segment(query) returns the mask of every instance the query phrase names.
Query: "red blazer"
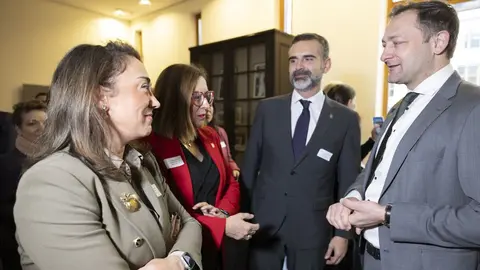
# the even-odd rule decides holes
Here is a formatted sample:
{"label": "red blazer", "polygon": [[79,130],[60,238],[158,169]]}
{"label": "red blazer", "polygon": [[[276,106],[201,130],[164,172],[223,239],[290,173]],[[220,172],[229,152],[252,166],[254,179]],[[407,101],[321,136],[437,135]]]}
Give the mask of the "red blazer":
{"label": "red blazer", "polygon": [[[194,201],[193,189],[190,175],[180,142],[177,138],[170,139],[153,133],[147,138],[152,147],[152,150],[172,191],[189,213],[201,223],[203,227],[209,231],[217,248],[220,248],[223,240],[226,222],[225,218],[208,217],[193,211]],[[239,184],[234,178],[231,170],[224,158],[222,152],[219,135],[212,127],[205,127],[197,130],[198,135],[208,153],[219,170],[220,180],[216,201],[214,206],[224,210],[232,215],[238,213],[240,205],[240,189]],[[171,158],[179,157],[183,161],[183,165],[178,166],[167,166],[165,160]]]}
{"label": "red blazer", "polygon": [[222,127],[218,126],[217,128],[218,130],[218,134],[220,135],[222,151],[225,158],[232,171],[236,170],[240,171],[240,169],[236,163],[233,159],[231,155],[228,137],[226,132]]}

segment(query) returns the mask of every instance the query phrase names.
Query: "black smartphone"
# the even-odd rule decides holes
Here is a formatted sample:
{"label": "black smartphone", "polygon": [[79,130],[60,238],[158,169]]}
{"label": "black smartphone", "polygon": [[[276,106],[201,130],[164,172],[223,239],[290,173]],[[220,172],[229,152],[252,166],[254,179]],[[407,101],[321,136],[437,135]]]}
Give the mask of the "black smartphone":
{"label": "black smartphone", "polygon": [[375,125],[379,125],[377,126],[375,131],[377,135],[379,134],[384,121],[383,117],[379,116],[380,117],[373,117],[373,124]]}

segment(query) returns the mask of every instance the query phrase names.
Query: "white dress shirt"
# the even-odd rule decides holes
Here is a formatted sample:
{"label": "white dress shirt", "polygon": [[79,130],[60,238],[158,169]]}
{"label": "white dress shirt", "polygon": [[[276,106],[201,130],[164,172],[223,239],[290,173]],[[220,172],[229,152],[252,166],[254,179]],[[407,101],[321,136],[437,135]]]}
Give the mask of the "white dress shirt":
{"label": "white dress shirt", "polygon": [[[454,72],[453,67],[449,64],[426,79],[412,91],[420,94],[417,97],[409,106],[401,117],[396,122],[393,127],[392,132],[387,142],[383,158],[374,172],[373,179],[365,193],[365,200],[373,201],[378,203],[380,196],[382,192],[389,169],[398,145],[412,124],[428,104],[443,85]],[[379,239],[378,226],[364,231],[364,238],[376,248],[380,248]],[[362,200],[360,193],[356,191],[352,191],[345,197],[355,197]],[[383,142],[383,135],[379,143]]]}
{"label": "white dress shirt", "polygon": [[311,97],[306,99],[301,96],[295,89],[292,94],[291,105],[291,122],[292,138],[293,138],[296,125],[299,118],[303,110],[303,106],[300,101],[302,99],[310,101],[309,109],[310,113],[310,118],[307,136],[306,143],[308,143],[314,131],[322,109],[325,100],[325,96],[322,90],[318,92],[318,93]]}

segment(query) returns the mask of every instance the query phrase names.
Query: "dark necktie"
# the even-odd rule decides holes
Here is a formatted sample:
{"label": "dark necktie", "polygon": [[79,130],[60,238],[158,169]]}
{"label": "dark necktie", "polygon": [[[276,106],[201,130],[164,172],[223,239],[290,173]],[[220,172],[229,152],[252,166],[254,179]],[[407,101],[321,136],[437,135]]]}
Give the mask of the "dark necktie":
{"label": "dark necktie", "polygon": [[378,149],[377,153],[373,161],[368,184],[370,184],[375,171],[378,166],[382,160],[385,150],[387,142],[392,132],[393,127],[397,120],[403,115],[405,111],[408,107],[416,98],[420,94],[413,92],[408,92],[402,100],[399,106],[396,111],[393,119],[384,135],[382,142]]}
{"label": "dark necktie", "polygon": [[294,134],[292,141],[293,151],[294,151],[294,155],[296,162],[300,158],[305,148],[306,144],[309,125],[310,119],[310,115],[309,106],[311,102],[307,100],[300,100],[303,107],[302,113],[298,119],[295,127]]}

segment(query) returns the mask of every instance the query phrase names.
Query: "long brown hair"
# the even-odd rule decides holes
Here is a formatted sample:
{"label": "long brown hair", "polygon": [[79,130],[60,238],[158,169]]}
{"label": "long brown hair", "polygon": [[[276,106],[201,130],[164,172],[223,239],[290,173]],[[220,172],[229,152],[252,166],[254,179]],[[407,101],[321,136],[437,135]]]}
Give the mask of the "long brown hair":
{"label": "long brown hair", "polygon": [[42,148],[36,157],[38,161],[69,146],[71,152],[92,166],[95,171],[101,175],[116,178],[119,174],[119,170],[115,167],[105,151],[109,142],[109,123],[104,110],[98,106],[102,88],[113,89],[117,76],[124,72],[130,56],[140,60],[140,55],[131,45],[118,41],[111,41],[104,46],[84,44],[75,47],[61,60],[54,73],[51,86],[50,97],[44,134],[39,138]]}
{"label": "long brown hair", "polygon": [[155,111],[152,125],[154,132],[168,138],[177,138],[183,141],[193,141],[196,137],[196,129],[191,117],[191,97],[200,77],[206,78],[205,72],[199,68],[192,65],[180,64],[174,64],[163,70],[156,82],[154,92],[155,97],[160,101],[161,107]]}

